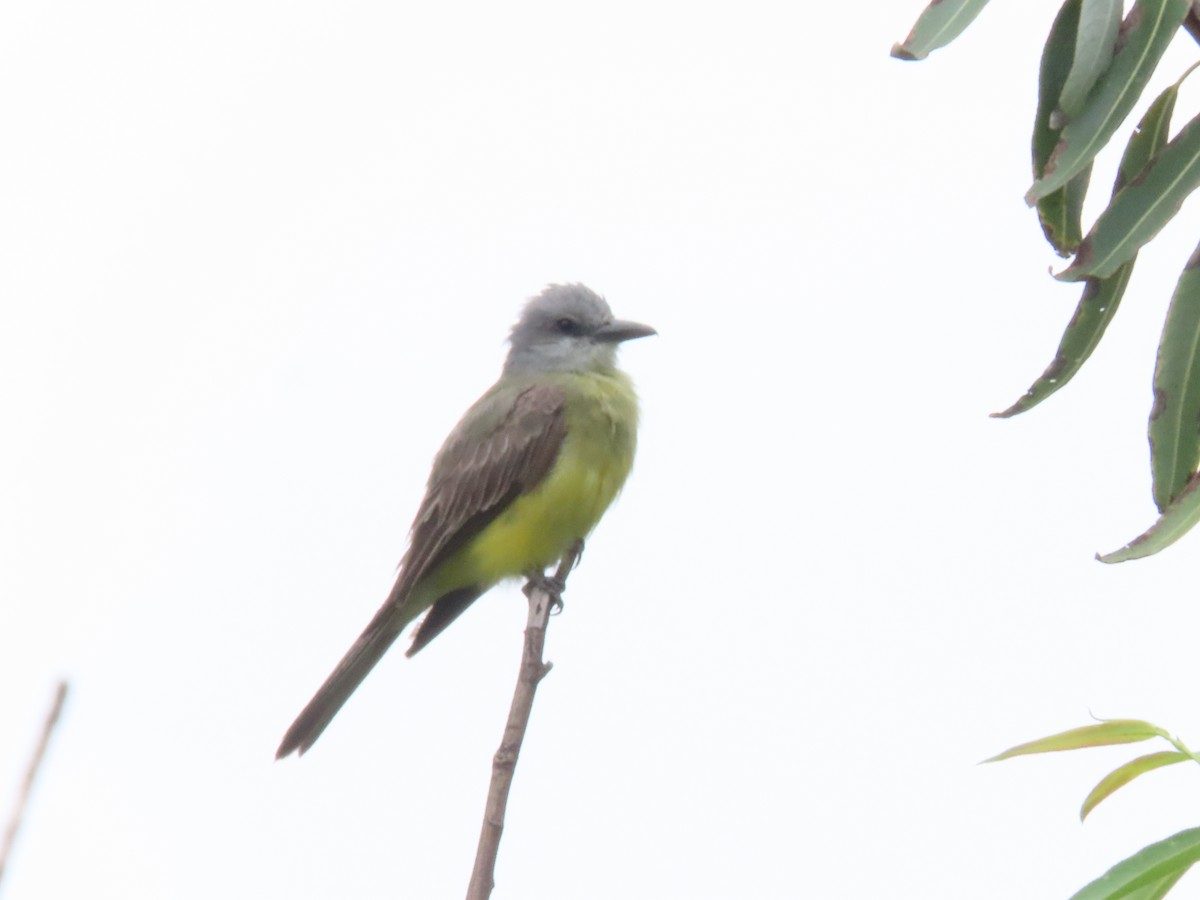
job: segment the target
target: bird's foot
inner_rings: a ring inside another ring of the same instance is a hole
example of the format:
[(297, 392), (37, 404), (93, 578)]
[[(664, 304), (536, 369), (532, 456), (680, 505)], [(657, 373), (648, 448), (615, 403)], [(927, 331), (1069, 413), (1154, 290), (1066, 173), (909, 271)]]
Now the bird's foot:
[(526, 575), (527, 580), (523, 590), (528, 598), (534, 590), (541, 590), (549, 596), (550, 600), (551, 614), (560, 613), (564, 608), (562, 595), (566, 588), (566, 580), (555, 575), (547, 575), (543, 572), (534, 570)]
[(550, 598), (550, 614), (560, 614), (564, 608), (562, 595), (566, 588), (566, 578), (578, 564), (584, 547), (584, 541), (578, 538), (567, 550), (554, 575), (548, 575), (541, 569), (534, 569), (526, 574), (526, 584), (522, 590), (530, 598), (532, 590), (543, 590)]

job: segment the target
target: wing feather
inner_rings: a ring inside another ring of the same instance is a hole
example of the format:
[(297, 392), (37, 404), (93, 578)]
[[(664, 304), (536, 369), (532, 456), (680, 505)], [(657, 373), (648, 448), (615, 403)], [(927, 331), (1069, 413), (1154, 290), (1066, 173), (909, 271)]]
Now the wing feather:
[[(477, 534), (515, 498), (535, 487), (552, 468), (566, 434), (564, 399), (561, 390), (549, 385), (533, 385), (520, 390), (506, 410), (493, 392), (485, 396), (464, 417), (435, 459), (426, 495), (414, 522), (411, 542), (392, 593), (286, 733), (277, 752), (277, 758), (309, 749), (345, 702), (395, 640), (413, 613), (403, 607), (419, 580)], [(434, 604), (428, 625), (423, 624), (409, 654), (415, 652), (453, 621), (488, 585), (465, 585), (449, 592)]]
[(493, 427), (481, 434), (479, 422), (472, 416), (488, 414), (488, 397), (471, 410), (447, 440), (434, 463), (425, 498), (415, 518), (409, 548), (401, 562), (401, 573), (388, 601), (403, 604), (417, 582), (476, 535), (518, 496), (537, 486), (553, 466), (566, 434), (565, 399), (560, 388), (540, 383), (523, 388)]

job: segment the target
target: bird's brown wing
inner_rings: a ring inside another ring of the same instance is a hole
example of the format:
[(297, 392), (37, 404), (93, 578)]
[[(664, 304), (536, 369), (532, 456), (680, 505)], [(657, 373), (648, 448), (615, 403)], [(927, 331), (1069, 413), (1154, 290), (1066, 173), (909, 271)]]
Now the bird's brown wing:
[[(418, 581), (473, 538), (517, 497), (533, 488), (550, 472), (566, 434), (565, 402), (561, 389), (547, 385), (532, 385), (518, 393), (505, 415), (492, 427), (474, 420), (470, 411), (444, 445), (436, 458), (424, 499), (414, 521), (409, 548), (401, 564), (401, 571), (388, 602), (403, 604)], [(487, 407), (487, 396), (475, 408)]]
[[(277, 751), (277, 758), (309, 749), (342, 706), (419, 610), (405, 608), (412, 591), (421, 579), (473, 538), (517, 497), (535, 487), (551, 469), (566, 436), (565, 399), (560, 389), (547, 385), (532, 385), (519, 390), (507, 408), (496, 400), (495, 390), (512, 390), (510, 385), (501, 385), (475, 404), (448, 438), (435, 460), (425, 497), (414, 521), (410, 546), (401, 564), (401, 571), (387, 600), (289, 729)], [(410, 654), (433, 638), (489, 586), (468, 584), (447, 594), (444, 608), (430, 610), (435, 621), (419, 632)]]

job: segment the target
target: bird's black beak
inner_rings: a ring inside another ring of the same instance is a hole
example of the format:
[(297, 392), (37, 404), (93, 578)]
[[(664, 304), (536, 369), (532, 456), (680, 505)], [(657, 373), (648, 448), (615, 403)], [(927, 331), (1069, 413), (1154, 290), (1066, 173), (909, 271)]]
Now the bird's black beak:
[(658, 334), (652, 327), (634, 322), (619, 320), (614, 320), (596, 330), (592, 336), (595, 341), (606, 343), (619, 343), (630, 340)]

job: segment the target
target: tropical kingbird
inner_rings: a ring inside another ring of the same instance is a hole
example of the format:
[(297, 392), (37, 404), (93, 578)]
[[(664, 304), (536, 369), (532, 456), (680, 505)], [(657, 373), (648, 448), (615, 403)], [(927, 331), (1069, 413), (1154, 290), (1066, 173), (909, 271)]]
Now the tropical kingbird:
[(437, 453), (395, 585), (381, 608), (285, 734), (276, 758), (307, 751), (404, 628), (427, 610), (405, 655), (413, 656), (496, 583), (508, 577), (540, 575), (594, 528), (623, 485), (634, 461), (638, 412), (636, 395), (628, 377), (616, 367), (616, 348), (621, 342), (657, 333), (646, 325), (614, 319), (605, 300), (582, 285), (553, 285), (527, 303), (511, 333), (509, 352), (499, 380), (467, 411)]

